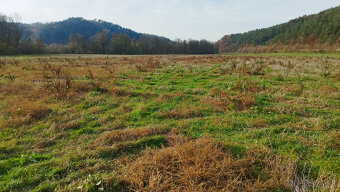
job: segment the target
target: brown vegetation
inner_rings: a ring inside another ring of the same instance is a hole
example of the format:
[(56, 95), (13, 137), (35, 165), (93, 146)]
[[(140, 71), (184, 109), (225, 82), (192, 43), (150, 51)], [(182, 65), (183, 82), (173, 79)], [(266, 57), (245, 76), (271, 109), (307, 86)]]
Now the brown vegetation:
[(149, 128), (133, 129), (129, 130), (129, 129), (120, 130), (116, 130), (109, 132), (104, 133), (102, 134), (95, 140), (94, 145), (100, 146), (101, 145), (107, 145), (109, 146), (119, 142), (135, 140), (141, 138), (152, 135), (164, 134), (168, 132), (169, 132), (169, 130), (164, 128), (151, 127)]
[(55, 67), (51, 66), (50, 64), (46, 64), (44, 67), (45, 71), (44, 76), (46, 88), (48, 89), (55, 94), (55, 97), (59, 99), (63, 99), (67, 98), (68, 95), (71, 89), (71, 88), (73, 81), (69, 75), (67, 73), (61, 66)]
[[(3, 59), (0, 74), (0, 123), (1, 131), (0, 156), (9, 159), (0, 161), (8, 164), (3, 168), (7, 180), (1, 183), (8, 191), (41, 190), (44, 185), (50, 187), (46, 191), (73, 191), (82, 186), (79, 191), (91, 190), (118, 191), (115, 187), (128, 191), (298, 191), (324, 190), (335, 191), (339, 189), (337, 162), (337, 150), (339, 150), (338, 111), (339, 86), (337, 76), (339, 60), (330, 58), (277, 56), (273, 57), (223, 55), (209, 56), (181, 56), (97, 56), (75, 57), (71, 59), (58, 56), (38, 58), (29, 57), (13, 62), (11, 57)], [(17, 181), (22, 185), (27, 184), (27, 188), (11, 183), (18, 175), (24, 177), (26, 181)], [(323, 74), (323, 63), (332, 65), (329, 76)], [(18, 169), (14, 163), (26, 159), (32, 164), (22, 166)], [(144, 72), (136, 71), (136, 65), (140, 66)], [(312, 163), (310, 167), (300, 167), (305, 163)], [(27, 176), (26, 172), (32, 173), (35, 177)], [(214, 139), (203, 137), (212, 134)], [(20, 156), (33, 153), (32, 157)]]
[(294, 169), (293, 163), (285, 162), (281, 159), (259, 151), (249, 151), (245, 153), (243, 158), (239, 159), (235, 158), (230, 151), (224, 149), (218, 144), (205, 137), (196, 141), (189, 141), (182, 143), (178, 143), (173, 146), (153, 151), (145, 151), (141, 157), (125, 168), (124, 177), (124, 181), (130, 186), (132, 191), (230, 191), (266, 191), (290, 188), (289, 181), (292, 180)]

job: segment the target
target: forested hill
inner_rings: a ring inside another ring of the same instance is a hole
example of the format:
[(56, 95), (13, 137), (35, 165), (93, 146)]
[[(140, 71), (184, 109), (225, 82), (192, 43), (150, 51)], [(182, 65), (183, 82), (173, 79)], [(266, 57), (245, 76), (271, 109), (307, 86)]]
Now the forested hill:
[(54, 43), (59, 44), (66, 44), (69, 42), (69, 38), (70, 34), (74, 34), (78, 33), (84, 35), (85, 39), (88, 40), (97, 33), (101, 32), (105, 29), (110, 31), (110, 36), (114, 33), (127, 35), (129, 38), (138, 40), (141, 36), (145, 35), (123, 27), (107, 22), (100, 20), (87, 20), (83, 18), (77, 17), (75, 18), (70, 18), (66, 20), (57, 22), (53, 22), (44, 24), (40, 23), (30, 24), (24, 24), (23, 29), (25, 34), (30, 34), (36, 39), (41, 39), (46, 44), (50, 44)]
[(24, 24), (16, 22), (10, 17), (5, 15), (0, 15), (0, 55), (17, 54), (37, 54), (48, 53), (59, 54), (63, 53), (74, 54), (212, 54), (217, 52), (217, 47), (215, 43), (204, 40), (180, 40), (172, 41), (169, 39), (161, 36), (139, 33), (129, 29), (100, 20), (86, 20), (82, 18), (70, 18), (66, 20), (58, 22), (54, 22), (43, 24), (39, 23), (31, 24)]
[(267, 28), (254, 30), (244, 33), (228, 35), (224, 36), (219, 42), (221, 52), (237, 51), (247, 46), (267, 46), (275, 44), (292, 45), (308, 45), (312, 47), (325, 44), (330, 45), (334, 45), (340, 42), (340, 6), (320, 12), (321, 13), (301, 17), (292, 20), (286, 23)]

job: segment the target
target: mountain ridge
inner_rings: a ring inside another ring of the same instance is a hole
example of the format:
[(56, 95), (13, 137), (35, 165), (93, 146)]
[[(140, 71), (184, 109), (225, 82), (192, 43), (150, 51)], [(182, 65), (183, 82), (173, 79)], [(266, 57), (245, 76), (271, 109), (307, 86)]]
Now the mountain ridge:
[(105, 21), (96, 19), (92, 20), (88, 20), (81, 17), (71, 17), (61, 21), (50, 22), (46, 23), (42, 23), (22, 24), (22, 27), (25, 34), (33, 37), (33, 39), (40, 39), (46, 44), (68, 44), (70, 34), (78, 33), (84, 35), (86, 40), (89, 40), (89, 38), (97, 33), (99, 33), (106, 29), (109, 30), (111, 37), (114, 33), (121, 34), (126, 34), (129, 38), (139, 40), (143, 36), (159, 37), (164, 40), (169, 40), (168, 38), (155, 35), (148, 34), (137, 32), (131, 29), (120, 26), (120, 25)]
[(287, 22), (265, 28), (257, 29), (246, 32), (226, 35), (219, 40), (220, 52), (230, 52), (237, 51), (246, 46), (269, 46), (275, 44), (301, 44), (299, 45), (307, 44), (312, 46), (315, 44), (322, 44), (327, 43), (332, 44), (336, 44), (340, 37), (340, 5), (320, 12), (316, 14), (306, 15), (290, 20)]

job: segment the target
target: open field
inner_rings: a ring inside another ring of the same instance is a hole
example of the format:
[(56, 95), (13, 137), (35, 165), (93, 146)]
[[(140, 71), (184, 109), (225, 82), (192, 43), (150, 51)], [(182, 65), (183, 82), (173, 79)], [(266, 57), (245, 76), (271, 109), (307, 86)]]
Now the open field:
[(19, 57), (0, 57), (0, 191), (208, 191), (340, 191), (340, 61), (338, 55), (333, 56), (293, 55), (269, 55), (133, 56), (60, 55)]

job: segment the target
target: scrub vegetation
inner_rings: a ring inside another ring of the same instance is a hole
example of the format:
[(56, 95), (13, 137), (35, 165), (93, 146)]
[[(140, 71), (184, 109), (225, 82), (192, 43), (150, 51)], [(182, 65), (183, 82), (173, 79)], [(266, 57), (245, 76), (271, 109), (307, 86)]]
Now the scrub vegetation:
[(340, 61), (337, 55), (277, 55), (241, 55), (131, 56), (65, 55), (0, 57), (0, 191), (188, 191), (340, 191)]

